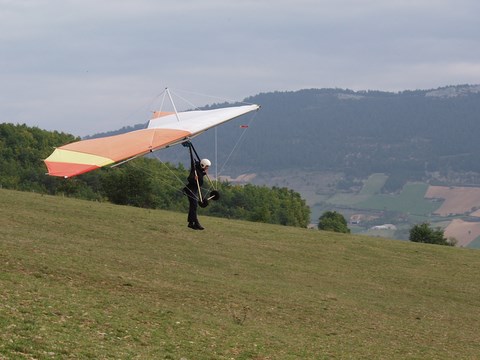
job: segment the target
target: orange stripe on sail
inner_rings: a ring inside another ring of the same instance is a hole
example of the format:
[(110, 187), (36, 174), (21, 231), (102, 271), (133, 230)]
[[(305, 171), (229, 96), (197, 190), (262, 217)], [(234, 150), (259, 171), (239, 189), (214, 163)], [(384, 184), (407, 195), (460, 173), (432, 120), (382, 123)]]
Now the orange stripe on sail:
[(64, 150), (68, 150), (86, 153), (111, 159), (117, 162), (168, 145), (173, 142), (180, 140), (191, 135), (189, 131), (166, 129), (145, 129), (119, 135), (101, 138), (85, 140), (65, 145), (59, 148)]

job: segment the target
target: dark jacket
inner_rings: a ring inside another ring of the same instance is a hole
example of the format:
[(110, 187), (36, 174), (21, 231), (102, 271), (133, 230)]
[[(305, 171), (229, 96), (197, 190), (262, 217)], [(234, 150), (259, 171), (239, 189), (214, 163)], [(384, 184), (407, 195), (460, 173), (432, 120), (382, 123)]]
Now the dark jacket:
[(203, 179), (206, 174), (206, 173), (202, 168), (199, 161), (195, 161), (192, 156), (191, 158), (191, 164), (190, 173), (187, 179), (188, 181), (187, 188), (191, 190), (192, 192), (196, 193), (198, 192), (198, 188), (197, 183), (195, 179), (195, 171), (196, 169), (198, 179), (198, 183), (200, 187), (203, 185)]

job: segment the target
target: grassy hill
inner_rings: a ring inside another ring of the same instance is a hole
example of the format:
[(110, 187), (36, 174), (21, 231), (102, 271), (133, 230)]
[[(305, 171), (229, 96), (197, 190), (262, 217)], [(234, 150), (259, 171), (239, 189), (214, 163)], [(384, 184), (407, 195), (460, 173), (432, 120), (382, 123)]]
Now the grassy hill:
[(126, 207), (0, 189), (0, 359), (365, 359), (394, 358), (474, 359), (480, 352), (480, 256), (478, 251), (315, 231), (311, 230), (202, 217), (203, 232), (187, 230), (185, 214)]

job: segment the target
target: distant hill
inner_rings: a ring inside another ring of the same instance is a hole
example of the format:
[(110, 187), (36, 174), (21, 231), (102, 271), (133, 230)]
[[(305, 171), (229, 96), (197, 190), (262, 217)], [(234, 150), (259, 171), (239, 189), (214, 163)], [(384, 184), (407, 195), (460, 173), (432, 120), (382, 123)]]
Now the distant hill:
[[(244, 170), (271, 170), (281, 168), (311, 170), (332, 170), (363, 177), (376, 172), (392, 173), (402, 170), (421, 176), (426, 171), (480, 172), (480, 161), (478, 155), (480, 148), (478, 137), (480, 133), (480, 86), (463, 86), (429, 91), (407, 91), (399, 93), (372, 91), (359, 92), (337, 89), (315, 89), (292, 92), (261, 94), (245, 100), (249, 102), (260, 103), (262, 107), (235, 161)], [(227, 136), (219, 140), (220, 147), (227, 146), (234, 138)]]
[[(263, 93), (247, 98), (244, 102), (260, 104), (263, 108), (252, 118), (247, 116), (219, 127), (217, 131), (218, 163), (222, 165), (229, 156), (224, 173), (234, 176), (244, 173), (254, 173), (283, 170), (298, 171), (326, 171), (341, 172), (350, 177), (364, 178), (373, 173), (401, 174), (402, 178), (417, 180), (434, 176), (452, 181), (458, 180), (458, 174), (480, 173), (480, 143), (477, 138), (480, 133), (480, 85), (461, 85), (428, 90), (405, 91), (396, 93), (379, 91), (357, 91), (342, 89), (309, 89), (297, 91)], [(201, 155), (214, 157), (215, 131), (211, 130), (194, 140)], [(186, 152), (177, 147), (173, 150), (162, 151), (157, 154), (164, 160), (175, 162), (186, 162)], [(460, 182), (477, 182), (470, 175), (467, 180), (460, 178)], [(240, 125), (250, 122), (245, 134)], [(233, 153), (230, 153), (239, 139), (242, 139)]]

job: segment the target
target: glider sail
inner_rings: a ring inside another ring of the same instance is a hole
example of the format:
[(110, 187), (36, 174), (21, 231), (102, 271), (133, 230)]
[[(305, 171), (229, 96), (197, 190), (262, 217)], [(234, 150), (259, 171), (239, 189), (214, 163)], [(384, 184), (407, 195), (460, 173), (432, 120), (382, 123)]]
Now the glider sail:
[(59, 147), (44, 161), (48, 170), (48, 175), (68, 178), (139, 156), (173, 145), (177, 144), (196, 136), (209, 129), (252, 111), (259, 109), (259, 105), (246, 105), (210, 110), (187, 111), (175, 113), (155, 112), (146, 129), (138, 130), (123, 134), (94, 139), (82, 140)]

